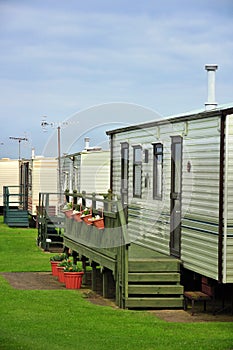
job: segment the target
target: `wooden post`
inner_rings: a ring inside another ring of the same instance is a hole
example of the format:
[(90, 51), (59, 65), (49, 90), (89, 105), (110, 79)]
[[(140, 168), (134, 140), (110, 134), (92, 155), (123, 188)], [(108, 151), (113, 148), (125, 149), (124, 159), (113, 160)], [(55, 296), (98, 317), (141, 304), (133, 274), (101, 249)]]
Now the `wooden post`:
[(97, 270), (96, 268), (98, 264), (97, 264), (94, 262), (93, 261), (91, 265), (92, 267), (92, 289), (93, 291), (97, 291)]
[(84, 191), (82, 191), (82, 206), (85, 207), (86, 207), (86, 192)]
[(103, 272), (103, 297), (106, 298), (108, 297), (108, 270), (105, 268), (104, 267), (102, 274)]
[(73, 208), (76, 209), (78, 208), (76, 208), (77, 206), (77, 190), (73, 190)]
[(69, 192), (68, 188), (65, 192), (65, 194), (66, 202), (69, 203)]
[(92, 193), (92, 210), (95, 209), (96, 209), (96, 193)]
[(77, 264), (78, 258), (78, 253), (76, 251), (72, 251), (73, 263), (76, 264)]
[(81, 260), (82, 262), (82, 266), (84, 273), (82, 280), (84, 285), (87, 284), (86, 269), (86, 264), (87, 266), (86, 262), (87, 260), (85, 256), (82, 256)]

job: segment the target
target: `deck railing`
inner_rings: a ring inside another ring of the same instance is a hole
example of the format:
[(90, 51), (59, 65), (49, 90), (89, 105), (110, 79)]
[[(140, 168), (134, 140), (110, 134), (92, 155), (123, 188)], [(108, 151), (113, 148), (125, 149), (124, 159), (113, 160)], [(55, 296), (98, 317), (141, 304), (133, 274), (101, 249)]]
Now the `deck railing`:
[(98, 215), (104, 218), (104, 229), (99, 229), (91, 225), (87, 225), (82, 222), (77, 222), (71, 218), (67, 218), (65, 226), (64, 242), (68, 244), (73, 248), (77, 247), (84, 255), (86, 254), (98, 263), (111, 269), (113, 274), (118, 273), (115, 277), (117, 294), (115, 299), (119, 306), (124, 308), (124, 302), (128, 296), (128, 259), (130, 240), (128, 233), (125, 215), (125, 211), (122, 205), (120, 198), (114, 195), (110, 191), (105, 194), (100, 194), (96, 193), (88, 194), (85, 192), (80, 193), (74, 192), (66, 192), (65, 195), (67, 203), (71, 203), (73, 209), (79, 210), (80, 206), (91, 208), (92, 216)]

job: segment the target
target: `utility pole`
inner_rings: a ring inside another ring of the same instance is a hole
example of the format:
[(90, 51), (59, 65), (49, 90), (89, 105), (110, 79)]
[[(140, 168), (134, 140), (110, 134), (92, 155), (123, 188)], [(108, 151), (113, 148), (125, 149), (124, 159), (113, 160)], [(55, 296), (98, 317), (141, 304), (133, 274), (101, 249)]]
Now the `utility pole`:
[(18, 155), (19, 153), (18, 158), (19, 162), (21, 159), (21, 152), (20, 145), (22, 141), (27, 141), (29, 140), (25, 137), (10, 137), (8, 138), (16, 141), (18, 141), (19, 146), (18, 147)]
[(43, 117), (43, 119), (41, 123), (41, 126), (45, 132), (48, 126), (53, 127), (57, 127), (57, 139), (58, 165), (58, 183), (59, 201), (61, 205), (62, 186), (61, 181), (61, 127), (63, 126), (67, 126), (68, 124), (68, 122), (53, 122), (49, 123), (46, 121), (46, 117)]

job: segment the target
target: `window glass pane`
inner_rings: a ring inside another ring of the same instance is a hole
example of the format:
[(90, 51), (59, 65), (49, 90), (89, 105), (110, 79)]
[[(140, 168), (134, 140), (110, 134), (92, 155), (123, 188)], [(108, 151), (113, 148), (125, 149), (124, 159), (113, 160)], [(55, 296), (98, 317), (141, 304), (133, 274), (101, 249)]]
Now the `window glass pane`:
[(174, 154), (175, 160), (174, 158), (175, 168), (175, 175), (174, 188), (174, 192), (180, 193), (181, 191), (180, 185), (181, 183), (181, 178), (180, 180), (181, 173), (181, 169), (180, 171), (181, 165), (181, 143), (177, 143), (176, 145), (175, 143), (175, 150)]
[(153, 197), (156, 198), (162, 198), (162, 187), (163, 167), (163, 145), (161, 144), (155, 144), (154, 147), (154, 167), (153, 176), (154, 174), (153, 183)]
[(134, 195), (137, 196), (141, 196), (141, 165), (135, 165), (134, 170)]
[(142, 160), (142, 152), (141, 147), (139, 148), (134, 148), (134, 159), (135, 163), (141, 162)]
[(136, 197), (141, 197), (142, 189), (142, 150), (140, 146), (138, 146), (133, 148), (133, 162), (134, 160), (133, 167), (133, 195)]

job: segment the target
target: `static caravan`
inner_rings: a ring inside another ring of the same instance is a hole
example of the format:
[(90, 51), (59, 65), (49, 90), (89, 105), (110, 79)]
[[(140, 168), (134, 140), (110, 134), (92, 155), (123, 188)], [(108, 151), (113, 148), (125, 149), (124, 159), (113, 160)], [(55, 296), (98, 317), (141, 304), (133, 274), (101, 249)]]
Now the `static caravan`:
[(62, 180), (64, 190), (68, 189), (71, 193), (74, 189), (79, 193), (85, 191), (88, 193), (107, 193), (109, 189), (110, 183), (110, 150), (103, 150), (98, 147), (89, 147), (89, 138), (85, 138), (85, 147), (83, 151), (74, 154), (66, 155), (63, 159), (62, 171), (63, 175), (63, 182)]
[[(0, 159), (0, 206), (2, 209), (3, 205), (3, 186), (19, 186), (19, 161), (14, 159), (5, 158), (1, 158), (3, 159)], [(16, 193), (18, 193), (18, 189), (17, 188)]]
[[(28, 208), (28, 213), (35, 217), (37, 213), (37, 209), (39, 198), (39, 193), (42, 192), (58, 193), (58, 162), (56, 158), (50, 157), (37, 156), (30, 159), (24, 159), (20, 161), (20, 179), (21, 191), (23, 192), (24, 196), (26, 202), (24, 206)], [(49, 204), (54, 207), (54, 211), (57, 206), (57, 196), (54, 196), (53, 202)]]
[(233, 284), (233, 115), (233, 104), (232, 104), (175, 116), (168, 118), (108, 131), (111, 142), (111, 190), (120, 195), (127, 214), (128, 228), (130, 240), (144, 247), (148, 247), (167, 256), (173, 256), (181, 260), (182, 268), (193, 275), (208, 279), (211, 285), (224, 284), (229, 286)]
[[(63, 207), (67, 204), (66, 201), (72, 203), (74, 210), (78, 201), (78, 194), (84, 192), (87, 194), (94, 193), (98, 194), (102, 193), (106, 194), (109, 190), (110, 178), (110, 151), (105, 151), (100, 148), (94, 147), (90, 148), (89, 145), (82, 151), (77, 153), (64, 156), (61, 159), (61, 189), (67, 194), (62, 196), (63, 202), (59, 209), (61, 209), (56, 218), (52, 217), (52, 221), (58, 223), (57, 227), (61, 227), (60, 223), (64, 221)], [(44, 223), (51, 221), (51, 216), (47, 214), (51, 205), (52, 194), (47, 191), (41, 191), (45, 193), (40, 193), (39, 210), (39, 217), (38, 240), (43, 248), (46, 250), (50, 250), (51, 244), (47, 242), (51, 240), (51, 236), (47, 226)], [(90, 201), (86, 198), (84, 204), (88, 205)], [(75, 199), (71, 197), (75, 195)], [(65, 230), (66, 233), (67, 228)]]

